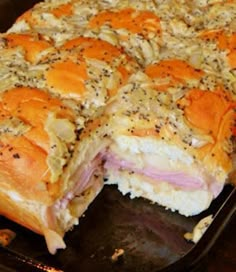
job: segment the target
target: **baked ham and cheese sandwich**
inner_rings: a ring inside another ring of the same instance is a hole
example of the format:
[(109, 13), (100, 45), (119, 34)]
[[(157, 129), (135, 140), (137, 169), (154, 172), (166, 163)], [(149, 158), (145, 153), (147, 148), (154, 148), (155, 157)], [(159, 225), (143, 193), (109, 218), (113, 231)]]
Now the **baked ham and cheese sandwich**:
[(222, 190), (229, 173), (233, 170), (232, 157), (234, 136), (232, 131), (235, 126), (235, 103), (230, 95), (220, 85), (214, 89), (209, 88), (206, 83), (202, 84), (205, 75), (202, 71), (195, 69), (182, 60), (174, 59), (146, 66), (145, 73), (139, 72), (130, 78), (130, 83), (121, 88), (116, 100), (107, 108), (107, 112), (111, 117), (110, 121), (113, 127), (112, 142), (105, 156), (106, 160), (105, 164), (107, 184), (117, 184), (120, 191), (124, 194), (129, 193), (131, 198), (138, 197), (144, 197), (167, 208), (187, 216), (198, 214), (208, 208), (213, 199), (217, 197)]
[(2, 185), (0, 191), (0, 214), (44, 236), (50, 253), (54, 254), (58, 248), (66, 248), (63, 238), (66, 232), (79, 222), (80, 217), (104, 186), (104, 177), (107, 184), (116, 184), (123, 194), (129, 193), (131, 197), (143, 197), (187, 216), (197, 214), (208, 208), (213, 199), (218, 196), (229, 176), (235, 177), (233, 159), (235, 152), (235, 95), (236, 91), (235, 56), (235, 1), (190, 1), (106, 0), (102, 1), (86, 0), (44, 0), (22, 15), (7, 32), (0, 35), (0, 180)]
[(110, 144), (109, 133), (109, 125), (107, 118), (102, 116), (103, 109), (121, 86), (125, 84), (131, 74), (139, 67), (133, 60), (119, 49), (104, 41), (92, 38), (77, 37), (66, 42), (61, 47), (56, 47), (37, 34), (7, 33), (1, 35), (1, 61), (0, 70), (1, 74), (0, 111), (0, 177), (2, 185), (0, 191), (0, 214), (5, 216), (45, 237), (49, 251), (52, 255), (60, 248), (66, 248), (63, 240), (64, 234), (79, 222), (80, 217), (103, 187), (103, 158), (106, 147)]
[(36, 232), (45, 236), (49, 252), (53, 254), (60, 248), (65, 248), (63, 237), (65, 233), (78, 223), (79, 218), (103, 187), (102, 155), (109, 142), (104, 129), (106, 120), (102, 118), (98, 121), (90, 122), (80, 135), (76, 131), (76, 114), (60, 100), (53, 97), (44, 91), (36, 88), (18, 87), (1, 93), (0, 98), (1, 113), (0, 124), (1, 137), (0, 142), (0, 177), (1, 181), (0, 198), (0, 213), (20, 224)]

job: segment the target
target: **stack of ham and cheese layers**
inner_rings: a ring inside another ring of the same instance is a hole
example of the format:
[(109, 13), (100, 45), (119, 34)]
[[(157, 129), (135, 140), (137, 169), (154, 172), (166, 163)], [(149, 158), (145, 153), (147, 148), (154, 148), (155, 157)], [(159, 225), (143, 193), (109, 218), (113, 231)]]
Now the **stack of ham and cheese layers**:
[(105, 184), (115, 184), (123, 194), (129, 194), (131, 198), (142, 197), (186, 216), (195, 215), (208, 208), (213, 199), (217, 197), (234, 172), (236, 88), (236, 1), (224, 1), (126, 0), (47, 0), (38, 4), (18, 18), (12, 27), (0, 37), (0, 214), (5, 216), (44, 236), (50, 253), (54, 254), (58, 248), (66, 248), (63, 239), (66, 231), (78, 224), (79, 218), (101, 190)]

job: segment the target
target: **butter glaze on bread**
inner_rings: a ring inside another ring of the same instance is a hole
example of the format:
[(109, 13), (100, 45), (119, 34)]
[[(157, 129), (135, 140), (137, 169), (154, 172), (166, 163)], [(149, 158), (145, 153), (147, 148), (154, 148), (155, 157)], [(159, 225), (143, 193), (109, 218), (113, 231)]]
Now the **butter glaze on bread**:
[(63, 238), (66, 232), (79, 223), (79, 219), (104, 186), (104, 176), (107, 184), (117, 184), (119, 191), (132, 197), (143, 197), (187, 216), (197, 214), (208, 208), (213, 199), (217, 197), (230, 176), (230, 182), (235, 183), (235, 105), (236, 82), (235, 67), (235, 1), (219, 1), (209, 4), (205, 1), (142, 1), (47, 0), (38, 4), (18, 18), (11, 28), (0, 36), (0, 214), (44, 236), (50, 253), (55, 254), (57, 249), (66, 247)]

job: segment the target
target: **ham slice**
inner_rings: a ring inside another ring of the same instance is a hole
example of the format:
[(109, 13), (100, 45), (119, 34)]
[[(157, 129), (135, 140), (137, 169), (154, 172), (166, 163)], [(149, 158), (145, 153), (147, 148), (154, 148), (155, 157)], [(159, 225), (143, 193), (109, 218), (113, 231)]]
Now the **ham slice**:
[(93, 181), (93, 179), (91, 178), (96, 171), (100, 166), (101, 162), (101, 156), (99, 153), (93, 160), (87, 163), (82, 164), (78, 169), (75, 174), (74, 173), (73, 179), (77, 180), (73, 189), (68, 192), (64, 196), (64, 197), (55, 203), (54, 206), (57, 209), (65, 209), (70, 201), (75, 197), (78, 196), (88, 189), (92, 185)]
[[(57, 250), (65, 248), (65, 244), (62, 236), (58, 234), (55, 230), (57, 225), (57, 217), (63, 215), (65, 221), (69, 220), (77, 221), (77, 217), (81, 216), (87, 208), (92, 199), (99, 193), (103, 186), (102, 182), (98, 179), (93, 177), (97, 172), (100, 173), (102, 159), (102, 155), (98, 154), (95, 158), (90, 161), (91, 162), (81, 164), (71, 179), (75, 180), (73, 188), (65, 194), (62, 198), (57, 200), (52, 206), (48, 207), (45, 211), (45, 220), (48, 227), (44, 229), (44, 234), (50, 254), (55, 254)], [(71, 203), (72, 203), (75, 214), (71, 214), (68, 219), (68, 214), (70, 214), (69, 208)], [(82, 195), (88, 188), (91, 188), (89, 195), (84, 197)], [(69, 222), (68, 227), (71, 227)]]
[(143, 168), (139, 168), (132, 162), (128, 161), (123, 158), (119, 158), (117, 155), (110, 152), (106, 154), (106, 161), (104, 166), (106, 169), (121, 170), (126, 170), (137, 174), (146, 176), (152, 179), (154, 183), (163, 181), (185, 190), (194, 190), (199, 189), (210, 190), (213, 194), (215, 198), (221, 191), (224, 185), (216, 182), (214, 178), (208, 174), (203, 173), (199, 168), (199, 176), (197, 177), (190, 174), (192, 173), (188, 173), (183, 170), (182, 171), (178, 170), (166, 170), (158, 169), (158, 167), (148, 166), (148, 165)]

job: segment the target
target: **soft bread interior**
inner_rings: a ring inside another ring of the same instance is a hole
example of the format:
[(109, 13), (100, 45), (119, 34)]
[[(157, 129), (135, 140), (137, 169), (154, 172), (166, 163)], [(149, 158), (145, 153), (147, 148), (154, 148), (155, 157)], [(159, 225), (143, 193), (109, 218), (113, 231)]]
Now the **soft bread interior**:
[(158, 183), (154, 184), (148, 177), (129, 172), (130, 171), (119, 171), (108, 169), (106, 177), (107, 179), (106, 184), (116, 184), (120, 192), (124, 195), (129, 194), (131, 199), (138, 197), (142, 197), (149, 200), (154, 203), (161, 205), (172, 211), (177, 211), (181, 214), (186, 216), (190, 216), (198, 214), (208, 208), (210, 204), (213, 199), (213, 195), (211, 192), (204, 190), (183, 190), (179, 188), (176, 188), (172, 185), (164, 181), (159, 181)]

